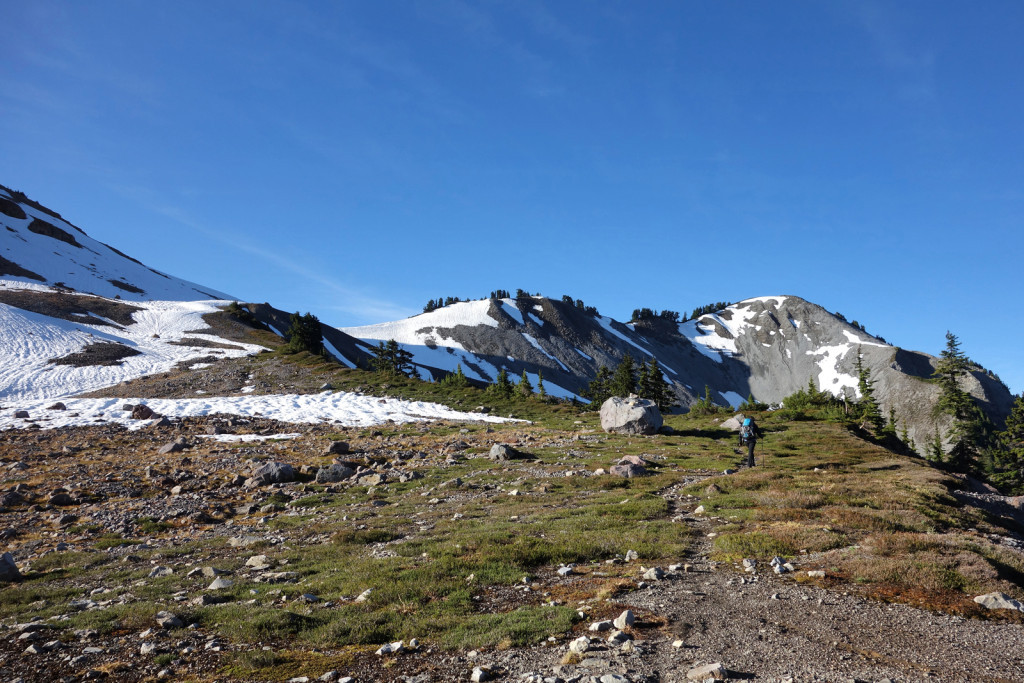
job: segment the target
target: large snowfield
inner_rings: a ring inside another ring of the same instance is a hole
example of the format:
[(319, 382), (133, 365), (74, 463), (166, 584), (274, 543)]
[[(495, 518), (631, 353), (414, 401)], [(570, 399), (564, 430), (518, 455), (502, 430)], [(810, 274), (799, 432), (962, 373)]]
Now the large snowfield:
[[(123, 327), (119, 325), (91, 325), (48, 317), (0, 303), (0, 430), (27, 427), (34, 423), (45, 429), (116, 422), (132, 428), (144, 425), (121, 409), (125, 404), (144, 403), (160, 415), (185, 417), (216, 414), (256, 416), (297, 423), (329, 422), (345, 426), (354, 426), (442, 419), (499, 422), (501, 418), (455, 411), (441, 405), (331, 392), (309, 395), (250, 395), (239, 397), (203, 397), (175, 400), (142, 400), (130, 397), (95, 399), (78, 398), (74, 396), (152, 374), (166, 372), (180, 363), (195, 360), (194, 369), (204, 366), (200, 359), (210, 356), (229, 358), (259, 353), (263, 347), (229, 341), (236, 349), (192, 347), (176, 344), (184, 338), (223, 342), (221, 338), (202, 332), (208, 327), (202, 316), (226, 306), (226, 301), (152, 301), (132, 303), (141, 309), (133, 314), (134, 323)], [(140, 352), (115, 365), (78, 367), (48, 362), (78, 351), (95, 342), (117, 342)], [(0, 289), (28, 289), (42, 292), (51, 291), (47, 286), (0, 280)], [(67, 410), (50, 410), (58, 402), (65, 404)], [(14, 417), (21, 411), (28, 411), (29, 419)]]
[[(202, 332), (208, 327), (201, 316), (221, 309), (227, 302), (204, 301), (192, 302), (168, 301), (132, 302), (142, 309), (133, 315), (134, 324), (123, 327), (119, 325), (93, 325), (68, 321), (37, 314), (0, 303), (0, 401), (6, 402), (65, 397), (96, 390), (150, 374), (168, 371), (180, 362), (211, 356), (230, 358), (258, 353), (263, 347), (232, 342), (236, 349), (191, 347), (175, 344), (185, 337), (223, 343), (220, 338)], [(99, 342), (117, 342), (137, 351), (139, 355), (127, 357), (119, 365), (78, 367), (48, 362), (81, 350), (87, 345)], [(36, 289), (48, 292), (48, 288), (0, 280), (0, 289)]]

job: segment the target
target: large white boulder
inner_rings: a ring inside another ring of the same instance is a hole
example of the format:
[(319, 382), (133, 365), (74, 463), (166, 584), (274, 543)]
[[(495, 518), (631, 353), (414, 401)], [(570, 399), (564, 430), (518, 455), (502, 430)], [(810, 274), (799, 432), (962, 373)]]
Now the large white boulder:
[(663, 425), (662, 416), (655, 403), (649, 400), (632, 397), (628, 398), (612, 397), (605, 401), (600, 410), (601, 426), (607, 432), (634, 434), (656, 434)]

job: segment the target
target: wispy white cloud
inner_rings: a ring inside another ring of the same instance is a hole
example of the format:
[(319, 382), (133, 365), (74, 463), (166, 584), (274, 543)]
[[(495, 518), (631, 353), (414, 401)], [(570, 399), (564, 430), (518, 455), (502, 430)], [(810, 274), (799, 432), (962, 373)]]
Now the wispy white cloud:
[(936, 55), (934, 49), (915, 46), (907, 31), (901, 28), (899, 18), (891, 6), (872, 2), (855, 3), (857, 19), (869, 38), (872, 49), (880, 64), (898, 79), (898, 95), (906, 100), (928, 102), (936, 98)]
[[(361, 324), (406, 317), (416, 312), (397, 303), (368, 294), (365, 290), (349, 285), (306, 265), (311, 259), (302, 259), (286, 255), (280, 249), (255, 243), (251, 234), (242, 235), (222, 226), (212, 227), (194, 219), (178, 207), (168, 203), (161, 195), (147, 188), (119, 186), (112, 189), (143, 205), (148, 209), (225, 246), (234, 251), (251, 256), (299, 278), (308, 285), (310, 308), (340, 312), (357, 319), (345, 324)], [(315, 305), (311, 302), (330, 302)]]

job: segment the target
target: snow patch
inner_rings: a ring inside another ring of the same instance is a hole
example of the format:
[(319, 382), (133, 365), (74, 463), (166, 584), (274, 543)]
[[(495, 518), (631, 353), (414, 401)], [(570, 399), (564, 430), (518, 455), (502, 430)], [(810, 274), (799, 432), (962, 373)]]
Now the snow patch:
[(597, 318), (599, 323), (606, 331), (638, 349), (648, 356), (653, 355), (651, 352), (635, 342), (619, 331), (613, 328), (611, 323), (614, 321), (610, 318), (605, 316), (601, 316)]
[[(198, 398), (190, 399), (146, 399), (124, 398), (80, 399), (72, 398), (64, 400), (67, 410), (61, 411), (45, 410), (52, 399), (19, 402), (17, 409), (5, 406), (0, 412), (0, 430), (23, 428), (34, 422), (44, 429), (104, 423), (118, 423), (135, 430), (147, 425), (150, 421), (132, 420), (130, 412), (121, 410), (123, 403), (144, 403), (158, 414), (173, 417), (193, 417), (223, 414), (245, 417), (261, 417), (292, 423), (304, 424), (329, 422), (345, 426), (371, 426), (390, 421), (404, 423), (438, 420), (477, 421), (499, 423), (513, 420), (474, 413), (459, 412), (435, 403), (374, 397), (345, 392), (323, 392), (318, 394), (296, 395), (272, 395)], [(14, 418), (16, 410), (28, 410), (32, 420)]]
[(560, 360), (543, 349), (539, 342), (529, 334), (523, 333), (522, 336), (535, 348), (550, 359), (555, 361), (564, 371), (569, 372), (569, 370)]
[(516, 321), (520, 325), (524, 325), (525, 323), (522, 313), (519, 310), (515, 305), (514, 300), (510, 299), (500, 299), (502, 310)]

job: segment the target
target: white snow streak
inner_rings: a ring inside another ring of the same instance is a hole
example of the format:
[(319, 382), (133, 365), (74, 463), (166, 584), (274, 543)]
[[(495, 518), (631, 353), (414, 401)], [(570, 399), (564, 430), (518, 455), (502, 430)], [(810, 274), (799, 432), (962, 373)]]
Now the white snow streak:
[(523, 333), (522, 336), (535, 348), (549, 358), (555, 361), (564, 371), (569, 372), (569, 370), (560, 360), (543, 349), (539, 342), (529, 334)]
[(614, 321), (610, 318), (605, 316), (601, 316), (597, 318), (600, 325), (608, 332), (638, 349), (648, 356), (654, 355), (651, 352), (630, 339), (622, 333), (612, 327), (611, 323)]

